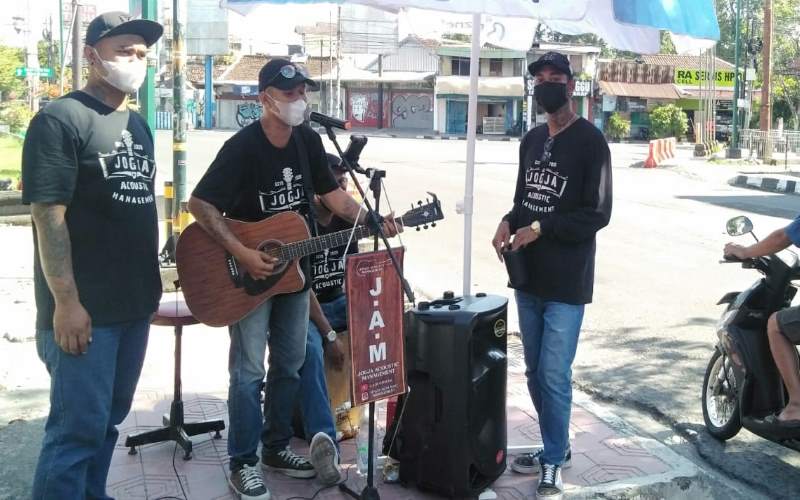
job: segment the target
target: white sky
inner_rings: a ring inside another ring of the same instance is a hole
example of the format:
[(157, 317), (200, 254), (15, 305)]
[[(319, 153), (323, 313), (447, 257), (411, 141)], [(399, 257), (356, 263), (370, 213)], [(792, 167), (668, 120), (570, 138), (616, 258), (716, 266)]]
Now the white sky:
[[(237, 34), (244, 41), (280, 43), (300, 43), (300, 37), (294, 33), (295, 26), (313, 24), (319, 21), (329, 21), (331, 12), (335, 12), (335, 7), (330, 4), (321, 3), (316, 5), (266, 5), (258, 8), (245, 18), (233, 12), (229, 12), (229, 32)], [(57, 34), (59, 0), (26, 0), (11, 2), (6, 0), (0, 12), (0, 44), (25, 46), (24, 34), (17, 34), (14, 29), (14, 17), (31, 18), (31, 34), (33, 38), (41, 38), (41, 32), (49, 15), (54, 17), (54, 30)], [(95, 4), (98, 13), (116, 10), (129, 11), (129, 0), (82, 0), (84, 4)], [(165, 5), (171, 6), (173, 0), (158, 0), (159, 10)], [(64, 4), (71, 4), (71, 0), (62, 0)]]

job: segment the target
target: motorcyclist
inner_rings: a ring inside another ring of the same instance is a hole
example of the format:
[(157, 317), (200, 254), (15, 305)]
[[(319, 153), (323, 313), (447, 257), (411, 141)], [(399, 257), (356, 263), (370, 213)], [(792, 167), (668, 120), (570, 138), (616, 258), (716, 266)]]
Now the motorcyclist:
[[(775, 362), (789, 395), (789, 402), (779, 414), (767, 417), (768, 422), (785, 427), (800, 428), (800, 367), (796, 350), (794, 345), (800, 344), (800, 306), (794, 306), (773, 313), (768, 320), (767, 329), (770, 348)], [(774, 231), (768, 237), (753, 245), (745, 246), (729, 243), (724, 246), (724, 256), (731, 256), (740, 259), (747, 259), (770, 255), (785, 249), (793, 244), (800, 247), (800, 215), (786, 227)]]

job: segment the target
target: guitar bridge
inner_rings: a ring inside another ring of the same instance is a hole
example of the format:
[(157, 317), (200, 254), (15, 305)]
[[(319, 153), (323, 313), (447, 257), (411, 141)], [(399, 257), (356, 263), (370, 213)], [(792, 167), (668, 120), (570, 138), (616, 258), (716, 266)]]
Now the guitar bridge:
[(226, 266), (230, 277), (233, 283), (236, 288), (241, 288), (243, 285), (243, 278), (239, 270), (238, 264), (235, 258), (231, 254), (227, 254), (226, 259)]

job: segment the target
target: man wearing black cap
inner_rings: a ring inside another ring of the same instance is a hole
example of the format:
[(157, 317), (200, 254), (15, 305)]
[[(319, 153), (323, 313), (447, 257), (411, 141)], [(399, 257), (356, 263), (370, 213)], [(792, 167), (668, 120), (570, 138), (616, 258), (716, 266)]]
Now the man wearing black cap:
[(123, 12), (110, 12), (97, 17), (87, 27), (84, 55), (91, 65), (87, 85), (56, 100), (34, 117), (27, 131), (22, 160), (23, 200), (31, 205), (35, 241), (34, 278), (37, 312), (36, 331), (37, 349), (51, 376), (50, 410), (34, 480), (33, 499), (106, 499), (107, 474), (118, 433), (116, 427), (129, 411), (145, 355), (151, 314), (156, 311), (162, 290), (157, 258), (158, 230), (153, 184), (155, 169), (152, 134), (143, 118), (127, 109), (128, 94), (137, 90), (145, 78), (147, 49), (161, 37), (163, 26), (151, 21), (133, 20)]
[[(333, 213), (347, 220), (364, 222), (366, 217), (358, 203), (338, 186), (328, 166), (321, 138), (304, 123), (307, 106), (305, 97), (306, 87), (318, 88), (303, 68), (284, 59), (273, 59), (259, 71), (259, 99), (264, 111), (261, 119), (245, 127), (226, 142), (192, 194), (188, 208), (205, 230), (233, 255), (254, 279), (263, 279), (274, 271), (276, 260), (263, 252), (246, 247), (230, 232), (223, 217), (255, 222), (284, 211), (297, 211), (314, 227), (311, 203), (315, 193)], [(315, 470), (335, 468), (335, 445), (329, 440), (320, 441), (321, 450), (311, 449), (311, 457), (322, 457), (312, 465), (288, 447), (292, 432), (291, 420), (300, 382), (299, 372), (304, 362), (309, 308), (310, 269), (307, 258), (302, 260), (307, 287), (299, 293), (275, 296), (231, 327), (228, 448), (231, 472), (229, 483), (242, 499), (267, 499), (269, 495), (258, 467), (257, 444), (262, 443), (262, 466), (293, 477), (308, 478), (315, 476)], [(265, 374), (264, 360), (267, 343), (270, 351), (264, 414), (260, 406), (260, 386)], [(396, 230), (389, 217), (384, 227), (389, 235), (395, 234)], [(320, 473), (323, 479), (334, 475)]]
[(501, 261), (505, 258), (522, 264), (516, 267), (509, 264), (511, 285), (515, 290), (524, 350), (528, 388), (538, 414), (543, 448), (534, 453), (517, 456), (510, 467), (522, 473), (541, 473), (537, 498), (559, 499), (564, 495), (560, 468), (569, 466), (571, 455), (568, 438), (571, 403), (571, 367), (576, 351), (585, 305), (592, 301), (596, 233), (608, 224), (611, 212), (612, 194), (610, 152), (602, 133), (586, 120), (578, 117), (571, 108), (571, 97), (575, 87), (569, 60), (561, 53), (547, 52), (528, 67), (535, 79), (534, 96), (547, 113), (547, 123), (528, 132), (520, 143), (520, 163), (513, 208), (501, 221), (492, 242)]

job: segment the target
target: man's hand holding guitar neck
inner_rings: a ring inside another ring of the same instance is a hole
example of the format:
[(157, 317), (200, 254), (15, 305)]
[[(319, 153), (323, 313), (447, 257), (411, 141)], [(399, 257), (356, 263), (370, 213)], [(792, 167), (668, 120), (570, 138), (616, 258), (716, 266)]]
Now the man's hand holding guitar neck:
[[(336, 215), (345, 220), (351, 222), (355, 222), (358, 217), (358, 224), (367, 224), (367, 212), (363, 210), (356, 200), (342, 189), (336, 189), (320, 197), (325, 207)], [(402, 226), (399, 226), (394, 220), (394, 213), (392, 212), (384, 218), (382, 228), (387, 238), (393, 237), (400, 232), (402, 232)]]
[(242, 244), (228, 227), (222, 214), (216, 207), (209, 203), (192, 196), (188, 205), (190, 211), (197, 221), (213, 239), (225, 248), (254, 279), (263, 279), (271, 275), (278, 263), (278, 259), (258, 250), (249, 248)]

